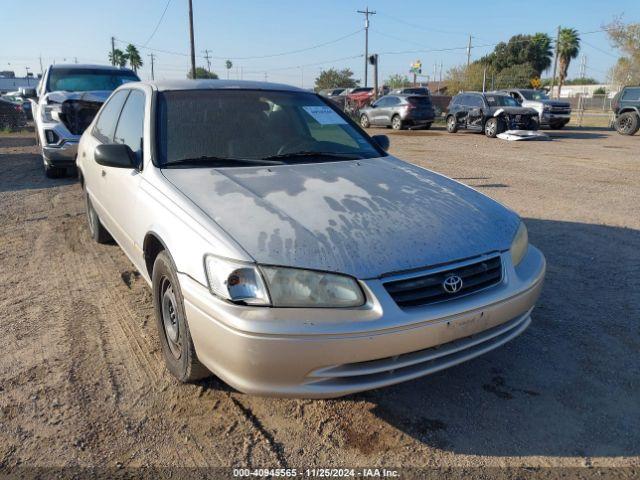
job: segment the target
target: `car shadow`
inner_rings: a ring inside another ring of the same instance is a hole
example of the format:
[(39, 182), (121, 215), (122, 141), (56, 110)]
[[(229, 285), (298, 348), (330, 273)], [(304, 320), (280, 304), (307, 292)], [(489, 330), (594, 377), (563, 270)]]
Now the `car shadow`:
[(42, 159), (39, 155), (31, 153), (2, 153), (0, 156), (0, 171), (2, 171), (2, 175), (0, 175), (0, 192), (7, 192), (58, 187), (75, 183), (78, 178), (72, 176), (68, 176), (56, 179), (50, 179), (45, 177)]
[(455, 453), (483, 456), (631, 456), (640, 454), (640, 384), (637, 376), (640, 369), (640, 333), (638, 321), (640, 317), (640, 231), (609, 226), (526, 218), (531, 241), (545, 253), (548, 265), (544, 291), (533, 314), (533, 323), (519, 338), (485, 355), (453, 368), (407, 383), (347, 397), (346, 401), (365, 401), (373, 404), (372, 413), (385, 422), (426, 445)]

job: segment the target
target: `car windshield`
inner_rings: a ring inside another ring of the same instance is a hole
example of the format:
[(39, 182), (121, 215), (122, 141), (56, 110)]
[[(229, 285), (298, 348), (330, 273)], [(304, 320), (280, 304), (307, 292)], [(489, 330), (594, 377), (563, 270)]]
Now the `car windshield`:
[(405, 94), (428, 95), (429, 91), (425, 88), (407, 88), (403, 90)]
[(109, 69), (102, 69), (54, 68), (49, 74), (47, 91), (51, 92), (56, 91), (91, 91), (96, 90), (111, 91), (125, 83), (139, 81), (139, 78), (132, 72), (127, 70)]
[(486, 99), (489, 106), (494, 107), (499, 106), (512, 107), (516, 107), (520, 106), (516, 100), (509, 96), (505, 95), (486, 95)]
[(548, 100), (549, 98), (545, 92), (544, 91), (534, 90), (524, 90), (519, 92), (521, 93), (521, 94), (525, 99), (533, 101)]
[(158, 166), (178, 165), (191, 166), (235, 166), (243, 164), (305, 163), (379, 157), (385, 155), (346, 117), (330, 104), (315, 94), (304, 92), (220, 89), (216, 90), (190, 90), (161, 92), (158, 96), (157, 133)]

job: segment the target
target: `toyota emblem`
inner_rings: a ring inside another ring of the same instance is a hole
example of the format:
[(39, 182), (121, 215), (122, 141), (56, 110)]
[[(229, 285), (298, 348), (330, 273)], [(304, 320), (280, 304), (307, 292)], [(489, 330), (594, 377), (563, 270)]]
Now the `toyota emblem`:
[(443, 281), (442, 286), (445, 291), (450, 294), (456, 293), (462, 289), (463, 283), (462, 279), (457, 275), (450, 275)]

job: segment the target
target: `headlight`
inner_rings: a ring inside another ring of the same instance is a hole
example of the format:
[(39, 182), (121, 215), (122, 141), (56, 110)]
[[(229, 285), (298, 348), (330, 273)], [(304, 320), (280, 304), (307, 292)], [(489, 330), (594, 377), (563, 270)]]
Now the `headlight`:
[(212, 293), (220, 297), (230, 301), (252, 305), (259, 305), (266, 306), (270, 305), (269, 296), (261, 275), (255, 265), (251, 264), (238, 262), (213, 256), (208, 254), (205, 258), (205, 269), (210, 288)]
[(271, 298), (274, 307), (317, 307), (334, 308), (357, 307), (364, 304), (364, 296), (357, 282), (352, 278), (347, 276), (329, 273), (298, 269), (274, 267), (260, 267), (265, 275)]
[(341, 308), (362, 306), (365, 302), (364, 294), (355, 280), (349, 276), (293, 268), (257, 266), (253, 264), (239, 262), (210, 255), (205, 256), (205, 269), (210, 288), (213, 294), (230, 301), (255, 306)]
[(42, 112), (42, 117), (44, 121), (49, 122), (60, 122), (59, 114), (61, 113), (61, 104), (47, 104), (43, 105)]
[(528, 247), (528, 233), (525, 224), (521, 221), (517, 231), (517, 232), (511, 245), (510, 250), (513, 265), (516, 266), (519, 264), (524, 257), (527, 251)]

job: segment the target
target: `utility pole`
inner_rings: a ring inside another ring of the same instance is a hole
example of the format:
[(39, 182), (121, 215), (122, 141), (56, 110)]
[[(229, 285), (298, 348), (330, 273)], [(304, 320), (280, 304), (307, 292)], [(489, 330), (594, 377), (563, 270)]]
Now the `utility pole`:
[(368, 39), (369, 19), (369, 15), (375, 15), (377, 12), (368, 10), (368, 5), (364, 11), (358, 10), (357, 13), (365, 14), (365, 43), (364, 62), (365, 66), (364, 75), (364, 87), (368, 86)]
[(192, 78), (195, 79), (196, 77), (195, 49), (194, 35), (193, 24), (193, 15), (192, 0), (188, 0), (189, 14), (189, 21), (190, 43), (191, 52), (190, 50)]
[(43, 70), (42, 57), (40, 54), (39, 58), (40, 68), (40, 73), (41, 77), (43, 74)]
[(373, 65), (374, 71), (374, 98), (377, 99), (378, 97), (378, 54), (373, 54), (371, 57)]
[(211, 58), (209, 54), (210, 50), (205, 49), (204, 51), (205, 55), (204, 58), (206, 59), (207, 65), (207, 69), (210, 74), (211, 72), (211, 65), (210, 58)]
[(155, 80), (154, 71), (154, 64), (155, 56), (152, 52), (149, 56), (151, 60), (151, 79), (154, 80)]
[(111, 40), (111, 56), (112, 66), (115, 66), (115, 39), (112, 35)]
[(555, 45), (555, 53), (553, 73), (551, 87), (551, 96), (553, 97), (554, 93), (554, 89), (557, 70), (558, 62), (559, 43), (560, 37), (560, 33), (561, 27), (559, 26), (558, 25), (557, 34)]
[(30, 78), (29, 75), (29, 69), (31, 69), (27, 66), (26, 68), (25, 66), (26, 72), (27, 85), (29, 86), (30, 83), (29, 78)]
[(483, 93), (486, 92), (486, 88), (487, 70), (486, 65), (483, 70), (483, 80), (482, 89)]
[(469, 67), (470, 63), (471, 54), (472, 44), (472, 35), (469, 35), (468, 45), (467, 52), (467, 68)]
[(77, 57), (74, 57), (74, 63), (77, 64), (78, 64), (78, 62)]

